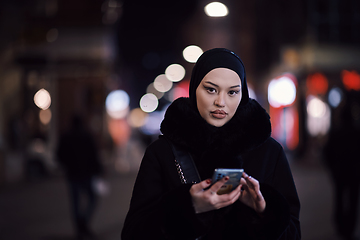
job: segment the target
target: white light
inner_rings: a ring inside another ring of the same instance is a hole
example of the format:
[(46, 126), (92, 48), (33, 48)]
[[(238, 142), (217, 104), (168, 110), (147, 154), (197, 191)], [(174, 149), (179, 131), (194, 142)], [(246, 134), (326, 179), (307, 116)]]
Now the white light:
[(175, 82), (181, 81), (184, 77), (185, 75), (185, 71), (184, 67), (178, 64), (173, 64), (171, 65), (170, 65), (166, 68), (165, 73), (166, 76), (170, 81)]
[(200, 57), (203, 52), (203, 51), (200, 47), (193, 45), (191, 45), (187, 47), (183, 50), (183, 56), (185, 60), (191, 63), (195, 63), (199, 57)]
[(228, 15), (228, 11), (227, 7), (223, 3), (217, 2), (214, 2), (207, 4), (204, 9), (204, 10), (206, 14), (207, 15), (211, 17), (223, 17), (227, 15)]
[(307, 107), (307, 111), (309, 115), (315, 118), (320, 118), (324, 116), (326, 111), (326, 106), (324, 102), (317, 98), (313, 97), (309, 101)]
[(326, 103), (319, 99), (313, 96), (309, 96), (307, 102), (307, 128), (311, 136), (324, 135), (329, 131), (330, 127), (330, 116), (331, 114), (329, 106)]
[(109, 115), (113, 118), (117, 119), (125, 117), (129, 110), (129, 106), (130, 100), (129, 96), (125, 91), (121, 90), (117, 90), (110, 92), (107, 97), (105, 102), (106, 106), (106, 110)]
[(49, 108), (51, 104), (51, 99), (50, 95), (48, 91), (44, 89), (40, 89), (34, 96), (34, 102), (40, 109), (45, 110)]
[(166, 74), (162, 74), (158, 76), (157, 76), (154, 81), (154, 88), (158, 91), (163, 93), (168, 91), (172, 88), (173, 84), (173, 82), (168, 79), (165, 75)]
[(329, 103), (332, 107), (336, 108), (340, 103), (342, 101), (342, 97), (343, 95), (341, 89), (340, 89), (336, 87), (337, 88), (332, 88), (329, 93), (328, 98)]
[(149, 113), (155, 111), (157, 109), (158, 105), (159, 104), (158, 99), (155, 95), (151, 93), (146, 93), (140, 100), (140, 108), (145, 112)]
[(150, 83), (147, 88), (146, 93), (151, 93), (155, 95), (158, 99), (161, 99), (164, 95), (164, 93), (163, 92), (159, 92), (155, 87), (154, 83)]
[(271, 106), (275, 107), (276, 108), (282, 107), (290, 105), (295, 101), (296, 95), (296, 88), (294, 82), (289, 78), (285, 76), (278, 79), (273, 79), (270, 83), (268, 87), (268, 100)]

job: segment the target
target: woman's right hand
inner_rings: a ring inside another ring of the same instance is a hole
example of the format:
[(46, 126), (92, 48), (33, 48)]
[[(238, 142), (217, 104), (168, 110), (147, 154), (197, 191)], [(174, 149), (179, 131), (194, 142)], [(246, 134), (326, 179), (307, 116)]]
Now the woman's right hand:
[(212, 185), (208, 190), (203, 190), (207, 188), (211, 185), (211, 180), (209, 179), (203, 181), (199, 183), (195, 184), (190, 188), (190, 192), (192, 199), (193, 205), (196, 213), (200, 213), (222, 208), (230, 205), (234, 203), (240, 197), (241, 189), (242, 185), (240, 185), (234, 190), (227, 194), (218, 195), (217, 192), (225, 182), (229, 181), (229, 177), (226, 176)]

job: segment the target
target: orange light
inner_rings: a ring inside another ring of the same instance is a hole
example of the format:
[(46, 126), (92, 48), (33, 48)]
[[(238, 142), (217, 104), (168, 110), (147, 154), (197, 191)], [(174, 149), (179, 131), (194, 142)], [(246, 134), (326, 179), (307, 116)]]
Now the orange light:
[(342, 73), (342, 81), (344, 85), (347, 90), (354, 90), (359, 91), (360, 89), (360, 75), (355, 71), (351, 71), (343, 70)]
[(289, 149), (292, 150), (296, 149), (299, 143), (299, 118), (297, 109), (292, 109), (292, 111), (291, 113), (293, 117), (293, 125), (289, 132), (288, 130), (288, 135), (286, 140), (286, 144)]
[(130, 138), (131, 130), (125, 119), (115, 119), (109, 118), (108, 123), (108, 127), (109, 133), (112, 138), (114, 142), (117, 146), (125, 146), (129, 139)]
[(324, 94), (327, 92), (328, 86), (328, 81), (324, 74), (318, 73), (314, 73), (316, 74), (309, 75), (306, 80), (306, 85), (310, 94), (316, 95), (317, 94)]

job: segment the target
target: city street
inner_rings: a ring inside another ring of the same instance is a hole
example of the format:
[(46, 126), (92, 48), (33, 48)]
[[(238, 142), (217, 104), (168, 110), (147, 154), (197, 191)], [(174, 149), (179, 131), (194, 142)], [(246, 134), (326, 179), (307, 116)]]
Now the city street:
[[(66, 183), (62, 176), (56, 176), (31, 182), (16, 183), (2, 186), (0, 190), (0, 240), (70, 240), (74, 239), (71, 221)], [(302, 240), (336, 240), (341, 238), (336, 237), (334, 228), (331, 221), (331, 210), (333, 201), (331, 183), (330, 179), (325, 169), (320, 164), (306, 163), (297, 161), (291, 163), (291, 165), (302, 206), (301, 213)], [(136, 175), (136, 171), (129, 173), (109, 173), (107, 177), (111, 188), (109, 194), (101, 198), (92, 225), (98, 239), (105, 240), (119, 240), (124, 219), (127, 211), (133, 185)], [(358, 227), (357, 232), (357, 238), (360, 232)]]

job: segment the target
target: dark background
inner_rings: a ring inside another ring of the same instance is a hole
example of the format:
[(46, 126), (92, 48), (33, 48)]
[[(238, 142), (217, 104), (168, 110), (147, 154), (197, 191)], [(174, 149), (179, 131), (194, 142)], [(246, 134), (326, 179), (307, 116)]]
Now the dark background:
[[(140, 0), (91, 0), (1, 0), (0, 5), (0, 198), (20, 213), (10, 218), (0, 217), (0, 224), (10, 227), (3, 239), (17, 239), (9, 237), (16, 232), (16, 219), (25, 217), (21, 213), (30, 211), (23, 202), (27, 202), (25, 189), (38, 189), (39, 194), (46, 194), (52, 183), (59, 184), (63, 192), (63, 174), (56, 161), (55, 152), (59, 137), (68, 127), (71, 116), (75, 113), (82, 115), (96, 139), (103, 163), (108, 170), (108, 177), (113, 183), (113, 191), (123, 187), (127, 189), (117, 218), (111, 217), (111, 210), (104, 210), (101, 216), (117, 222), (113, 232), (117, 236), (123, 220), (137, 167), (144, 149), (156, 136), (147, 136), (137, 129), (122, 126), (119, 131), (125, 136), (119, 144), (109, 132), (109, 118), (106, 114), (105, 105), (106, 96), (113, 90), (123, 89), (130, 95), (130, 109), (138, 108), (141, 97), (149, 84), (171, 64), (178, 63), (185, 67), (186, 73), (184, 81), (189, 80), (193, 64), (185, 61), (182, 56), (183, 49), (190, 45), (200, 46), (204, 51), (216, 47), (226, 47), (237, 53), (245, 64), (249, 83), (257, 95), (258, 101), (268, 110), (267, 89), (268, 81), (284, 72), (292, 72), (298, 80), (298, 95), (306, 95), (306, 77), (319, 71), (326, 76), (330, 86), (344, 87), (341, 80), (341, 70), (360, 71), (360, 2), (355, 0), (286, 0), (264, 1), (223, 0), (229, 10), (229, 15), (221, 18), (211, 18), (205, 15), (203, 8), (210, 0), (186, 0), (176, 1), (156, 0), (152, 1)], [(306, 184), (314, 180), (328, 185), (319, 185), (331, 199), (331, 184), (323, 160), (322, 151), (328, 135), (310, 136), (306, 129), (306, 112), (299, 96), (295, 105), (300, 115), (299, 144), (294, 150), (286, 149), (291, 162), (301, 199), (305, 199), (304, 221), (305, 235), (310, 239), (322, 239), (311, 221), (311, 192)], [(50, 123), (43, 125), (38, 118), (39, 110), (33, 102), (33, 95), (41, 88), (47, 89), (52, 97), (51, 109), (52, 117)], [(38, 149), (37, 157), (43, 166), (38, 169), (31, 168), (28, 163)], [(109, 229), (110, 225), (97, 221), (97, 229)], [(116, 205), (114, 197), (123, 197), (114, 193), (113, 198), (106, 200)], [(161, 98), (160, 108), (170, 102)], [(341, 120), (341, 115), (334, 115), (335, 122)], [(330, 199), (325, 199), (326, 206), (331, 208)], [(103, 233), (103, 239), (110, 239), (110, 234)], [(0, 210), (5, 211), (6, 207), (2, 203)], [(318, 97), (326, 98), (328, 92)], [(15, 199), (11, 205), (7, 199)], [(49, 220), (59, 218), (48, 216)], [(29, 238), (31, 231), (25, 231)]]

